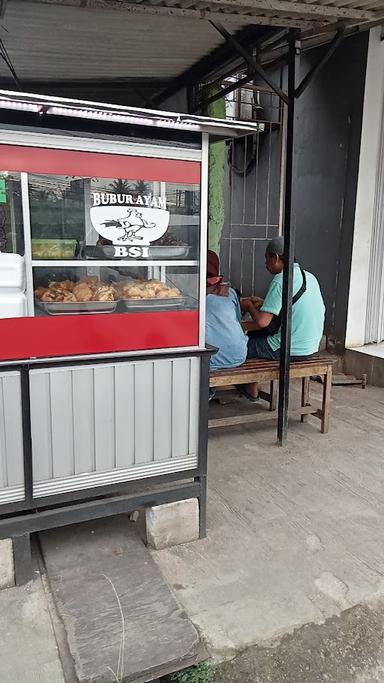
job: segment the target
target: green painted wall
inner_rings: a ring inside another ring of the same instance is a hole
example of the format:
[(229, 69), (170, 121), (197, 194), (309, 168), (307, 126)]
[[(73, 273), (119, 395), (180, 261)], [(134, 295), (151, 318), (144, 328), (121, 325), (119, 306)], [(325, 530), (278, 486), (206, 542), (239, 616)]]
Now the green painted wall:
[[(226, 150), (224, 142), (214, 143), (209, 145), (209, 164), (208, 187), (208, 248), (220, 254), (220, 241), (222, 232), (224, 225), (224, 196), (225, 174), (225, 158)], [(209, 116), (217, 118), (225, 118), (225, 102), (223, 98), (209, 105), (207, 112)]]

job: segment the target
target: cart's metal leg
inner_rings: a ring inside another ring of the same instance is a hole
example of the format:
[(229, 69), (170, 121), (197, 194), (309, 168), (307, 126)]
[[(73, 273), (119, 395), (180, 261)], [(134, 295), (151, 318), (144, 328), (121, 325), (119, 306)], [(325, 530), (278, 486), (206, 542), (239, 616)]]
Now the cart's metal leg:
[(207, 534), (207, 480), (206, 476), (200, 477), (200, 484), (199, 507), (199, 538), (205, 538)]
[(208, 418), (209, 396), (209, 356), (205, 355), (201, 357), (200, 368), (200, 396), (199, 419), (198, 467), (198, 475), (196, 478), (200, 485), (199, 498), (199, 534), (200, 538), (204, 538), (207, 533), (206, 523), (207, 515), (207, 459), (208, 437)]
[(32, 561), (31, 551), (30, 534), (28, 533), (13, 537), (13, 551), (14, 555), (15, 581), (16, 585), (22, 585), (32, 580), (33, 576)]

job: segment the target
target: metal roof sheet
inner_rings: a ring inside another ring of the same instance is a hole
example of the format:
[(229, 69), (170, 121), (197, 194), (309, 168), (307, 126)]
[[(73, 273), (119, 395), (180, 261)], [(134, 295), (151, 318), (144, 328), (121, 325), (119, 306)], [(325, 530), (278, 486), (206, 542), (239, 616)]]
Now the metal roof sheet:
[[(31, 3), (20, 0), (10, 0), (1, 23), (6, 28), (0, 33), (20, 81), (82, 79), (115, 80), (119, 78), (172, 78), (181, 74), (191, 65), (223, 42), (221, 38), (208, 23), (189, 18), (126, 13), (112, 9), (90, 9), (63, 5)], [(235, 31), (244, 26), (240, 17), (229, 22), (230, 30)], [(6, 64), (0, 62), (0, 76), (9, 76)]]
[[(331, 32), (342, 22), (346, 26), (366, 25), (384, 18), (384, 0), (109, 0), (0, 0), (1, 22), (3, 29), (0, 33), (19, 79), (26, 82), (34, 79), (68, 81), (75, 79), (115, 80), (121, 78), (174, 78), (223, 43), (223, 39), (208, 22), (209, 18), (220, 20), (231, 33), (251, 24), (298, 26), (304, 30), (304, 38)], [(0, 77), (10, 75), (3, 61), (0, 65)]]

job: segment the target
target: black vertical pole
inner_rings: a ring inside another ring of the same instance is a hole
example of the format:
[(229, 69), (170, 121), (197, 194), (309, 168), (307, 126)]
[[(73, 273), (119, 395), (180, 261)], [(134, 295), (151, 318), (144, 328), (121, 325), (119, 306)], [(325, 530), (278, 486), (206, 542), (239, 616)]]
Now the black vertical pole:
[(285, 179), (284, 222), (284, 258), (282, 304), (280, 364), (278, 419), (277, 437), (279, 445), (283, 445), (287, 437), (288, 419), (289, 387), (290, 343), (291, 333), (292, 295), (293, 268), (295, 245), (295, 225), (292, 214), (293, 171), (294, 163), (294, 130), (295, 108), (295, 90), (300, 52), (299, 33), (296, 28), (289, 31), (288, 78), (287, 129)]

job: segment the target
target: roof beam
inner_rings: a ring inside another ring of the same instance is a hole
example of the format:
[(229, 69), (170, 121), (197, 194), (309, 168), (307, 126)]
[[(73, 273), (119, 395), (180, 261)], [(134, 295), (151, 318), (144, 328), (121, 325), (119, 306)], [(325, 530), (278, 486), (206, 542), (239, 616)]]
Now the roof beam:
[[(234, 65), (238, 66), (239, 60), (237, 51), (232, 47), (225, 43), (214, 50), (187, 69), (175, 79), (172, 84), (156, 97), (154, 98), (153, 103), (160, 104), (183, 88), (188, 87), (192, 87), (220, 70), (220, 76), (224, 70), (230, 68)], [(254, 47), (261, 40), (272, 36), (276, 31), (276, 29), (260, 29), (257, 27), (247, 27), (236, 33), (236, 36), (245, 47)]]
[(247, 84), (252, 79), (252, 75), (248, 74), (241, 79), (230, 84), (225, 87), (219, 89), (216, 93), (211, 95), (205, 99), (203, 99), (193, 108), (192, 112), (199, 110), (199, 109), (203, 111), (207, 106), (218, 100), (223, 98), (227, 95), (236, 90)]
[[(292, 0), (200, 0), (188, 1), (184, 7), (167, 6), (166, 0), (154, 0), (155, 4), (141, 4), (141, 0), (26, 0), (39, 4), (51, 4), (72, 6), (84, 9), (103, 9), (127, 11), (132, 14), (155, 14), (170, 16), (184, 16), (194, 18), (207, 18), (207, 15), (214, 20), (215, 10), (220, 14), (220, 18), (242, 17), (245, 21), (262, 24), (266, 14), (270, 15), (268, 19), (270, 25), (282, 25), (276, 17), (276, 13), (281, 14), (287, 17), (284, 21), (284, 26), (294, 26), (295, 15), (302, 18), (311, 16), (314, 20), (329, 17), (344, 19), (358, 19), (362, 21), (374, 20), (374, 12), (358, 9), (319, 4), (310, 0), (306, 2), (299, 2)], [(250, 12), (262, 13), (262, 15), (256, 14), (250, 14)], [(224, 16), (222, 9), (226, 10)]]
[(364, 21), (374, 19), (374, 14), (369, 11), (357, 9), (351, 9), (314, 3), (312, 4), (287, 0), (196, 0), (195, 5), (197, 6), (202, 3), (206, 6), (208, 4), (213, 7), (231, 8), (233, 9), (237, 8), (237, 12), (243, 16), (244, 12), (252, 11), (270, 13), (282, 13), (288, 16), (292, 16), (296, 15), (323, 19), (329, 17), (335, 17), (341, 19), (358, 19)]
[[(50, 79), (23, 79), (23, 87), (25, 88), (42, 90), (48, 88), (55, 90), (122, 90), (135, 88), (157, 90), (164, 89), (173, 83), (173, 78), (141, 78), (136, 78), (96, 79), (98, 80), (88, 79), (58, 79), (54, 80)], [(0, 76), (0, 84), (10, 80), (4, 76)]]
[[(204, 8), (200, 9), (193, 9), (178, 7), (171, 7), (160, 5), (145, 5), (123, 0), (117, 2), (117, 0), (87, 0), (25, 0), (31, 3), (55, 5), (64, 5), (86, 9), (113, 9), (120, 10), (132, 15), (179, 17), (183, 17), (192, 19), (203, 20), (211, 19), (213, 20), (234, 19), (238, 22), (240, 18), (243, 24), (247, 24), (286, 27), (296, 27), (309, 28), (314, 24), (308, 21), (298, 18), (282, 17), (281, 19), (275, 16), (257, 15), (245, 13), (239, 13), (234, 2), (232, 3), (233, 11), (228, 11), (224, 13), (220, 11), (216, 11), (206, 8), (207, 2), (204, 3)], [(313, 19), (321, 19), (322, 17), (317, 16), (313, 13)], [(276, 10), (271, 10), (272, 13), (276, 15)], [(280, 1), (290, 4), (287, 0)], [(274, 2), (279, 2), (279, 0), (270, 0)], [(198, 4), (194, 1), (194, 5)]]
[(332, 41), (328, 44), (326, 52), (322, 56), (316, 63), (309, 71), (295, 90), (295, 97), (299, 98), (318, 73), (324, 66), (328, 61), (343, 40), (345, 36), (345, 29), (343, 28), (338, 31)]
[(224, 37), (226, 41), (232, 45), (245, 61), (248, 65), (249, 69), (260, 76), (283, 101), (288, 105), (288, 99), (286, 93), (281, 90), (271, 79), (268, 73), (263, 68), (243, 46), (239, 43), (237, 39), (230, 34), (221, 24), (211, 21), (212, 26)]

